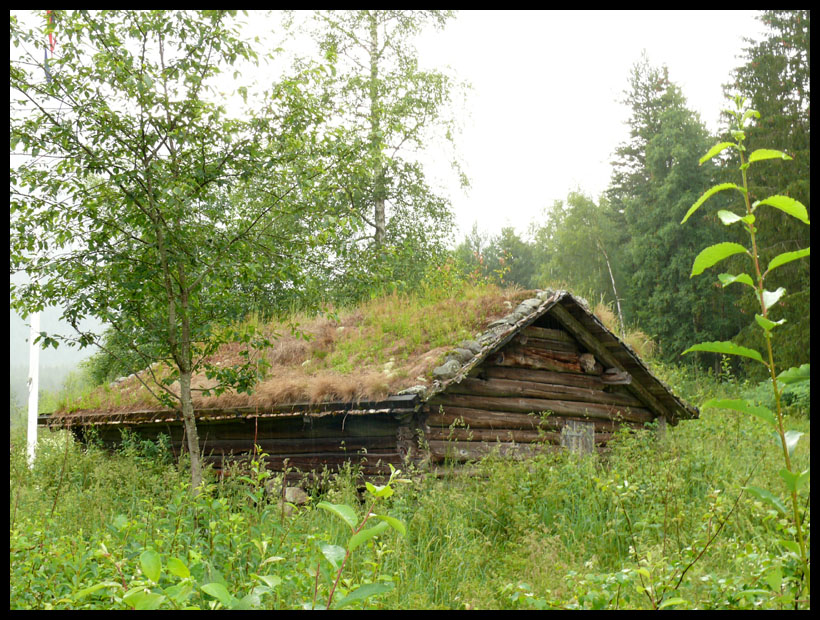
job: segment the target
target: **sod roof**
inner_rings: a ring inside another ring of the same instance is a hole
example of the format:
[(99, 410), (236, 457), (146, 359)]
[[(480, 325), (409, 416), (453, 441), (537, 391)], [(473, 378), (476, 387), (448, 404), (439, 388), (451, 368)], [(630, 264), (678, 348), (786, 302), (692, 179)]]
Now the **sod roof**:
[[(250, 394), (230, 392), (205, 397), (200, 391), (214, 386), (202, 375), (193, 377), (194, 405), (198, 419), (240, 415), (277, 415), (284, 412), (346, 410), (357, 408), (384, 410), (409, 409), (459, 381), (526, 327), (548, 314), (607, 367), (627, 372), (634, 380), (630, 388), (651, 410), (673, 422), (698, 416), (698, 410), (680, 399), (654, 375), (636, 353), (609, 330), (590, 309), (586, 301), (565, 291), (531, 291), (486, 286), (462, 289), (450, 297), (420, 298), (394, 295), (369, 301), (351, 310), (317, 317), (290, 317), (291, 324), (298, 324), (298, 331), (289, 331), (282, 323), (263, 326), (270, 335), (278, 335), (274, 347), (264, 352), (269, 366), (266, 374)], [(135, 375), (97, 389), (81, 403), (67, 403), (49, 419), (54, 422), (68, 418), (78, 423), (111, 423), (169, 421), (178, 417), (175, 411), (161, 408)], [(228, 366), (241, 360), (240, 344), (223, 345), (211, 361)]]
[[(513, 288), (504, 289), (494, 286), (464, 287), (450, 296), (415, 297), (391, 295), (365, 302), (354, 308), (312, 317), (294, 316), (283, 322), (275, 322), (262, 326), (263, 332), (275, 337), (274, 346), (263, 353), (269, 365), (262, 380), (255, 387), (252, 394), (225, 392), (218, 396), (204, 396), (201, 390), (215, 385), (202, 374), (192, 377), (195, 410), (257, 407), (261, 410), (289, 403), (301, 403), (378, 401), (413, 386), (433, 386), (432, 372), (459, 341), (472, 339), (490, 323), (510, 313), (520, 301), (533, 296), (536, 292)], [(78, 400), (63, 402), (54, 416), (150, 410), (164, 410), (135, 375), (98, 388)], [(225, 366), (241, 362), (243, 345), (236, 343), (222, 346), (210, 361)], [(142, 371), (141, 378), (148, 382), (148, 372)], [(178, 383), (170, 388), (178, 394)], [(163, 372), (155, 367), (155, 374)]]

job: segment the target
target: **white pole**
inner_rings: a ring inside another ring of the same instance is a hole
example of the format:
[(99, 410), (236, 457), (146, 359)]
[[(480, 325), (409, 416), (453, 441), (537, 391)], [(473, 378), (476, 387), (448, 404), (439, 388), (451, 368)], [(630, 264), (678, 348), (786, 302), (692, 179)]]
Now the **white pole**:
[(38, 395), (39, 379), (39, 355), (40, 345), (34, 342), (35, 338), (39, 335), (40, 327), (40, 321), (39, 312), (36, 312), (31, 315), (31, 325), (29, 342), (30, 346), (28, 388), (29, 392), (28, 397), (28, 416), (27, 437), (28, 459), (29, 466), (33, 465), (37, 440)]

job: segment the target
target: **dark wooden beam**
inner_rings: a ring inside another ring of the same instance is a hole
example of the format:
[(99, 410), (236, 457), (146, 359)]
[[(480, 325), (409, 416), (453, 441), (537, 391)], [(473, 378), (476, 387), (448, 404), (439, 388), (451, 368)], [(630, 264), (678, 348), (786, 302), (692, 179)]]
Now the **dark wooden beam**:
[[(557, 302), (549, 311), (580, 343), (590, 351), (606, 366), (616, 368), (620, 371), (626, 372), (625, 368), (612, 352), (605, 347), (596, 337), (563, 307)], [(657, 414), (665, 416), (671, 421), (674, 417), (667, 407), (663, 405), (660, 401), (638, 382), (634, 380), (626, 386), (632, 392)]]

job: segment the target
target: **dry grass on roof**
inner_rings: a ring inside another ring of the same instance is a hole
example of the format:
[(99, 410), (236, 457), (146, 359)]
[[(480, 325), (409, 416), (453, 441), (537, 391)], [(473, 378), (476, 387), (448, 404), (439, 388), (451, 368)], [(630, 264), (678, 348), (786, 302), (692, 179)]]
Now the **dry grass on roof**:
[[(415, 385), (430, 385), (432, 369), (440, 364), (445, 354), (463, 340), (475, 338), (490, 322), (507, 314), (522, 300), (534, 295), (534, 291), (483, 285), (462, 288), (449, 297), (426, 298), (394, 294), (368, 301), (354, 308), (312, 317), (292, 316), (287, 322), (267, 324), (261, 327), (270, 335), (278, 334), (273, 347), (262, 354), (269, 365), (262, 380), (250, 395), (232, 392), (206, 397), (195, 391), (194, 402), (196, 408), (267, 407), (298, 402), (359, 401), (378, 400)], [(159, 408), (156, 402), (136, 378), (132, 377), (114, 386), (99, 387), (80, 404), (65, 405), (62, 409), (75, 410), (119, 411)], [(241, 344), (225, 344), (210, 360), (225, 366), (241, 361)], [(193, 376), (192, 387), (199, 389), (213, 387), (204, 376)], [(298, 325), (294, 333), (288, 325)]]

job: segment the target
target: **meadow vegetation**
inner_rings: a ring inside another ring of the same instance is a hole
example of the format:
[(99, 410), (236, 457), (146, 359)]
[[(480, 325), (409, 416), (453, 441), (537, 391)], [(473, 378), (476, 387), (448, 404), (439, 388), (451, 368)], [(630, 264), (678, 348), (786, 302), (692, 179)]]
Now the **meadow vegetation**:
[[(391, 496), (379, 498), (379, 510), (404, 524), (405, 534), (386, 526), (357, 548), (344, 565), (332, 607), (405, 608), (794, 608), (793, 577), (799, 572), (797, 556), (777, 543), (791, 523), (773, 505), (750, 496), (743, 487), (778, 489), (778, 451), (760, 449), (774, 441), (764, 421), (734, 412), (708, 409), (698, 419), (670, 427), (660, 440), (653, 428), (620, 437), (608, 453), (580, 458), (559, 452), (520, 462), (492, 458), (438, 477), (414, 471), (402, 472)], [(176, 464), (167, 447), (126, 436), (119, 451), (111, 455), (93, 442), (82, 446), (64, 432), (47, 432), (41, 437), (33, 470), (26, 467), (24, 438), (13, 435), (10, 456), (10, 608), (286, 608), (321, 607), (333, 587), (351, 527), (319, 504), (348, 505), (361, 519), (370, 505), (360, 491), (355, 465), (338, 475), (319, 476), (308, 488), (311, 501), (293, 510), (263, 490), (279, 479), (254, 464), (222, 480), (209, 479), (206, 492), (192, 499), (185, 459)], [(766, 390), (739, 381), (726, 366), (718, 376), (695, 368), (653, 364), (653, 371), (689, 402), (741, 394), (752, 399)], [(786, 409), (787, 428), (806, 433), (794, 455), (799, 469), (810, 467), (809, 397), (797, 392)], [(810, 531), (810, 484), (799, 493), (806, 531)]]

